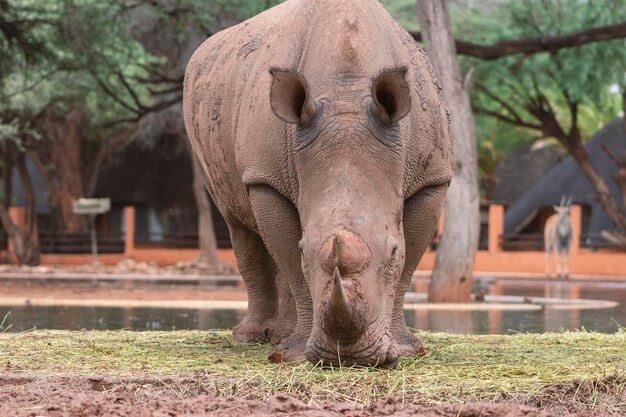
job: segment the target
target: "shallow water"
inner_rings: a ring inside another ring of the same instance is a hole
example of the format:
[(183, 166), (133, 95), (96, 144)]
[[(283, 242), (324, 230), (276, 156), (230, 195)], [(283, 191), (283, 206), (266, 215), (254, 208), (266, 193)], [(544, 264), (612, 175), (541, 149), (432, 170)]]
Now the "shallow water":
[[(618, 301), (619, 305), (615, 308), (588, 310), (554, 310), (548, 309), (537, 311), (447, 311), (407, 310), (405, 316), (408, 326), (415, 329), (473, 334), (505, 334), (517, 332), (540, 332), (583, 329), (607, 333), (615, 332), (620, 325), (626, 326), (626, 283), (565, 282), (544, 282), (517, 280), (501, 280), (496, 283), (478, 279), (474, 290), (493, 295), (519, 295), (537, 297), (550, 297), (596, 299)], [(29, 305), (0, 307), (0, 324), (6, 313), (10, 312), (3, 327), (10, 325), (9, 332), (17, 332), (32, 329), (67, 329), (71, 330), (86, 329), (127, 329), (141, 331), (184, 329), (230, 329), (242, 319), (245, 310), (223, 309), (126, 308), (122, 307), (37, 307)], [(425, 291), (427, 281), (417, 278), (414, 283), (415, 291)], [(152, 284), (155, 292), (163, 291), (158, 284)], [(167, 290), (172, 291), (172, 286), (168, 285)]]

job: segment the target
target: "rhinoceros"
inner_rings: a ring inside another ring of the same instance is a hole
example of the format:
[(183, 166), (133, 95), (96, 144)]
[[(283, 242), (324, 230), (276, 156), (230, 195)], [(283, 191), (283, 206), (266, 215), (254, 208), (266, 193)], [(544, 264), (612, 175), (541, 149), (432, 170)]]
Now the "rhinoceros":
[(404, 297), (418, 262), (432, 239), (451, 177), (453, 160), (449, 119), (434, 72), (424, 52), (375, 0), (288, 0), (242, 23), (211, 36), (196, 50), (187, 67), (184, 84), (184, 119), (189, 139), (209, 192), (228, 225), (237, 262), (248, 292), (248, 310), (232, 333), (238, 341), (268, 341), (274, 345), (269, 359), (288, 361), (305, 356), (310, 362), (332, 365), (394, 366), (399, 356), (420, 355), (424, 348), (406, 325), (403, 313)]

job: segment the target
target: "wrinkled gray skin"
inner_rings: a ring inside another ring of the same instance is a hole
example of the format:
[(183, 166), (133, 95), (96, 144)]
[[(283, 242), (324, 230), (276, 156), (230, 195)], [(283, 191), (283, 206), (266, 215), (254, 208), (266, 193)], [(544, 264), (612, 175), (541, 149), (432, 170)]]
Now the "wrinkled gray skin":
[(304, 355), (311, 361), (327, 364), (394, 366), (398, 356), (424, 353), (420, 343), (406, 327), (402, 308), (405, 293), (416, 265), (433, 235), (452, 173), (452, 152), (448, 118), (431, 66), (412, 38), (396, 24), (376, 0), (290, 0), (243, 23), (212, 36), (196, 51), (187, 68), (184, 90), (185, 123), (193, 150), (199, 159), (209, 191), (229, 225), (238, 265), (248, 289), (249, 307), (244, 319), (234, 330), (235, 338), (242, 341), (269, 341), (275, 346), (270, 360), (293, 360)]

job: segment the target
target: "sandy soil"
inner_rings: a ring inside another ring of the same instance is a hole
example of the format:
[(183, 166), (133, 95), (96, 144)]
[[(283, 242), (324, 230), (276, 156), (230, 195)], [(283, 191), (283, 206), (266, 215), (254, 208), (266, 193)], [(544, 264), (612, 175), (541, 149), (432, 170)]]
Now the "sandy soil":
[(132, 416), (136, 417), (153, 416), (263, 416), (270, 415), (310, 417), (319, 416), (346, 416), (357, 417), (364, 416), (489, 417), (530, 417), (612, 415), (604, 411), (593, 412), (573, 410), (561, 401), (544, 404), (545, 409), (509, 402), (495, 403), (467, 403), (459, 405), (446, 405), (429, 408), (416, 405), (403, 405), (403, 401), (383, 397), (370, 406), (362, 407), (347, 403), (340, 403), (315, 406), (307, 405), (295, 398), (286, 395), (276, 394), (264, 399), (251, 399), (217, 396), (209, 380), (201, 378), (174, 379), (170, 378), (133, 379), (92, 378), (61, 376), (13, 375), (0, 375), (0, 416), (35, 417)]

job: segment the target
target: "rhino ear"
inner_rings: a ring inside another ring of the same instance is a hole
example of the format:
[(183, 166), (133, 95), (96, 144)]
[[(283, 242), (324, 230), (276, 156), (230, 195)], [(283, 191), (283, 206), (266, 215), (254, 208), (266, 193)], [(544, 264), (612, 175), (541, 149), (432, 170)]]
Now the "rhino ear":
[(313, 115), (315, 111), (315, 103), (310, 97), (306, 83), (300, 75), (295, 72), (275, 69), (271, 69), (273, 80), (270, 95), (270, 102), (273, 112), (280, 118), (286, 122), (301, 125), (306, 125)]
[(406, 69), (383, 71), (374, 81), (372, 87), (372, 94), (375, 114), (384, 122), (390, 124), (396, 123), (405, 117), (409, 112), (411, 108), (411, 103), (410, 90), (405, 78)]

